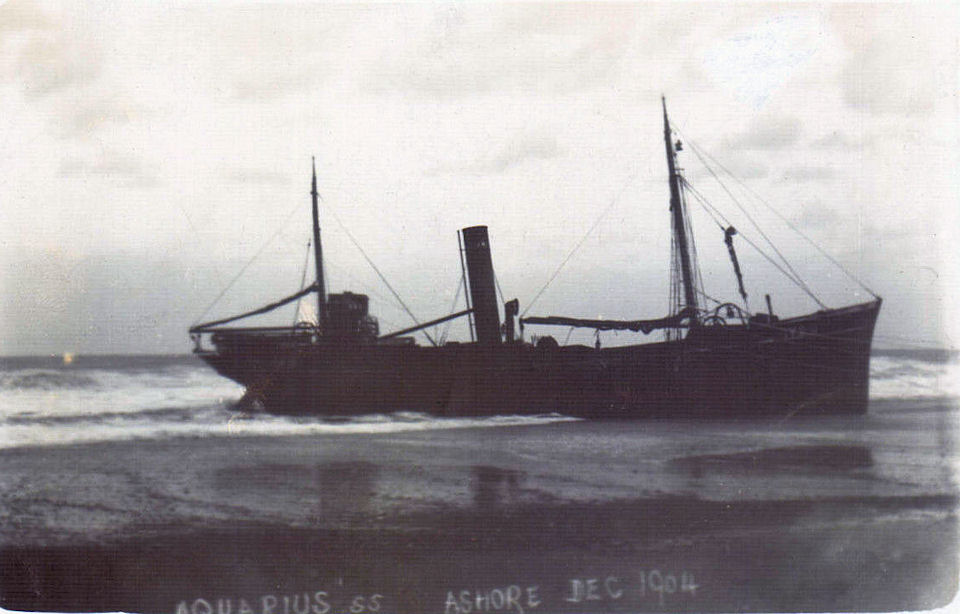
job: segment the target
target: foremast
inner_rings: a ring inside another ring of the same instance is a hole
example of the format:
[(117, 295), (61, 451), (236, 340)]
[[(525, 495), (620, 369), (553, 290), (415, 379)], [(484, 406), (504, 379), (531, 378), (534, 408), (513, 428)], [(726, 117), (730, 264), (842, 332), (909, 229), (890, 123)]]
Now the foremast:
[(326, 289), (324, 277), (322, 250), (320, 235), (317, 180), (315, 164), (315, 158), (312, 158), (312, 181), (311, 190), (312, 202), (313, 238), (315, 261), (316, 274), (317, 312), (318, 324), (323, 321), (323, 318), (326, 311)]
[[(696, 252), (688, 221), (685, 217), (685, 203), (682, 190), (683, 182), (676, 165), (676, 155), (664, 97), (662, 97), (665, 148), (669, 172), (670, 204), (674, 237), (672, 249), (671, 298), (671, 312), (667, 317), (657, 319), (635, 320), (614, 320), (574, 318), (559, 316), (533, 316), (520, 318), (520, 325), (546, 325), (591, 328), (597, 331), (606, 330), (626, 330), (648, 334), (655, 330), (665, 330), (667, 341), (680, 337), (680, 330), (684, 328), (694, 328), (700, 325), (697, 297), (699, 276), (696, 264)], [(682, 298), (676, 282), (679, 275), (682, 287)]]
[(685, 304), (678, 309), (678, 313), (685, 311), (690, 314), (690, 326), (697, 325), (697, 313), (698, 307), (690, 244), (687, 234), (687, 226), (681, 193), (681, 180), (676, 167), (676, 154), (672, 139), (672, 135), (665, 103), (665, 97), (662, 97), (664, 128), (664, 139), (669, 175), (670, 197), (670, 209), (672, 213), (672, 222), (675, 241), (679, 254), (681, 278)]

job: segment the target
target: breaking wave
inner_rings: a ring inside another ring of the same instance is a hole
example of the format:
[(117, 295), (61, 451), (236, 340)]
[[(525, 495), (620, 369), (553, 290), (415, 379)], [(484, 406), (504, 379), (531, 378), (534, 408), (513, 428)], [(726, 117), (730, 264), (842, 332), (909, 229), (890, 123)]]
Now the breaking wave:
[(377, 414), (355, 417), (296, 417), (238, 413), (230, 409), (230, 402), (218, 405), (186, 408), (172, 408), (132, 413), (123, 412), (84, 416), (21, 415), (0, 423), (0, 448), (43, 445), (62, 445), (102, 441), (151, 440), (186, 437), (314, 435), (349, 435), (471, 428), (514, 426), (574, 420), (557, 414), (546, 414), (538, 416), (501, 416), (470, 418), (439, 418), (423, 414), (415, 415), (405, 411), (392, 414)]
[(498, 416), (479, 418), (439, 418), (422, 413), (405, 411), (357, 416), (281, 416), (241, 413), (231, 409), (243, 394), (243, 387), (220, 376), (197, 359), (128, 357), (100, 357), (85, 364), (52, 364), (50, 359), (23, 360), (12, 364), (10, 358), (0, 362), (0, 448), (182, 437), (389, 433), (421, 430), (503, 426), (543, 423), (571, 419), (555, 414), (536, 416)]
[(919, 357), (879, 355), (871, 358), (871, 374), (870, 389), (872, 398), (900, 398), (960, 396), (960, 361), (955, 357), (949, 360), (929, 360)]
[(78, 389), (95, 387), (97, 383), (96, 379), (86, 374), (60, 371), (39, 370), (17, 373), (0, 373), (0, 391), (24, 389), (29, 390), (41, 390)]

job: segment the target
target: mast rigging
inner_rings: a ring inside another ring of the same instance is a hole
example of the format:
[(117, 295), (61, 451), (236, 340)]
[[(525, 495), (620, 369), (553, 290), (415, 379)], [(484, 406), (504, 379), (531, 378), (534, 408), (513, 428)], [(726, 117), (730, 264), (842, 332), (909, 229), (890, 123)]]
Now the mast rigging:
[(323, 269), (322, 248), (320, 239), (320, 235), (317, 181), (315, 165), (315, 158), (312, 156), (312, 182), (311, 189), (312, 203), (313, 237), (315, 261), (316, 273), (316, 279), (315, 286), (317, 291), (318, 321), (318, 326), (323, 321), (325, 312), (326, 300), (326, 289)]
[[(665, 148), (669, 172), (670, 200), (670, 208), (672, 215), (675, 239), (679, 255), (685, 307), (691, 310), (690, 313), (695, 314), (698, 308), (695, 287), (695, 282), (688, 241), (682, 201), (680, 179), (676, 169), (674, 148), (671, 136), (671, 130), (665, 104), (665, 97), (662, 97)], [(696, 316), (691, 316), (691, 325), (696, 325)]]

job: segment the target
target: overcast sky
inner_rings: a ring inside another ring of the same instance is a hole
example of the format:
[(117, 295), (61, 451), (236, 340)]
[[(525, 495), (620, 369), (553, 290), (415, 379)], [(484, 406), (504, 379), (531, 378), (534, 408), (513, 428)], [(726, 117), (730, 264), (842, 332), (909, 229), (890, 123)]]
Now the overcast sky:
[[(48, 2), (8, 0), (0, 12), (0, 354), (189, 351), (186, 330), (258, 251), (262, 253), (206, 316), (220, 317), (269, 302), (299, 289), (310, 231), (309, 156), (317, 156), (329, 288), (369, 293), (383, 331), (411, 324), (348, 238), (339, 218), (422, 321), (449, 313), (460, 274), (455, 230), (468, 225), (488, 224), (502, 292), (526, 307), (576, 244), (588, 236), (529, 314), (619, 318), (661, 317), (669, 306), (669, 214), (659, 95), (663, 94), (682, 137), (698, 145), (886, 300), (875, 340), (880, 347), (957, 346), (958, 265), (958, 18), (953, 4), (501, 3), (335, 4)], [(727, 185), (825, 304), (835, 308), (871, 298), (732, 180)], [(741, 240), (738, 245), (753, 310), (762, 309), (765, 292), (783, 316), (818, 308)], [(700, 206), (690, 203), (706, 290), (715, 297), (736, 299), (736, 286), (720, 230)], [(680, 156), (690, 182), (747, 237), (760, 244), (763, 240), (687, 145)], [(642, 335), (609, 335), (612, 342), (642, 341)]]

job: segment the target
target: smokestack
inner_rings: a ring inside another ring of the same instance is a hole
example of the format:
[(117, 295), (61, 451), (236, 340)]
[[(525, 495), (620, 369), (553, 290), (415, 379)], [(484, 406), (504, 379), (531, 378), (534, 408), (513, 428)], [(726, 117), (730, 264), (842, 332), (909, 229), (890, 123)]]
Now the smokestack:
[(482, 345), (497, 345), (501, 343), (501, 338), (499, 314), (487, 227), (482, 225), (462, 229), (467, 271), (477, 342)]

